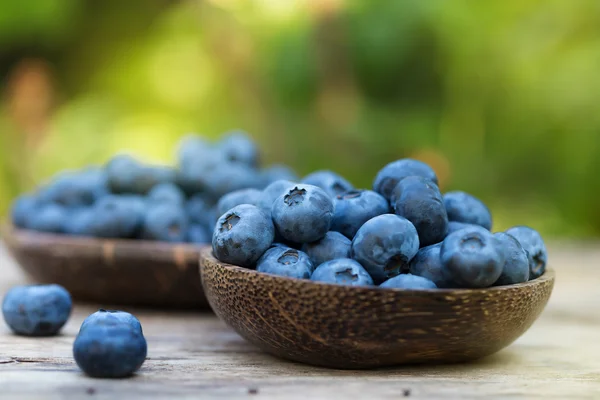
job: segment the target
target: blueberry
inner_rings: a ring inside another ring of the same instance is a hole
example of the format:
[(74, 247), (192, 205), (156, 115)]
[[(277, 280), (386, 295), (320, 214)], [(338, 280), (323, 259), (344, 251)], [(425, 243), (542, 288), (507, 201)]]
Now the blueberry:
[(337, 173), (327, 170), (320, 170), (307, 175), (302, 181), (302, 183), (319, 187), (332, 197), (339, 195), (354, 189), (351, 183)]
[(126, 192), (137, 194), (146, 194), (154, 187), (163, 183), (172, 183), (176, 182), (177, 172), (172, 168), (164, 166), (143, 166), (139, 171), (138, 177), (136, 179), (132, 188)]
[(496, 286), (503, 285), (508, 285), (525, 282), (529, 280), (529, 263), (527, 253), (523, 248), (516, 238), (509, 234), (502, 232), (500, 232), (493, 235), (501, 241), (504, 248), (505, 258), (505, 262), (500, 276), (494, 285)]
[(221, 165), (229, 164), (225, 159), (223, 155), (218, 149), (203, 153), (200, 156), (188, 159), (184, 164), (180, 164), (180, 169), (177, 178), (178, 183), (186, 193), (191, 194), (208, 191), (210, 183), (209, 179)]
[(325, 191), (318, 187), (306, 184), (300, 184), (295, 186), (277, 198), (273, 204), (271, 214), (276, 228), (283, 238), (290, 241), (298, 243), (306, 243), (319, 240), (324, 237), (330, 227), (334, 209), (332, 200)]
[(501, 241), (484, 228), (478, 226), (476, 227), (463, 229), (455, 232), (445, 238), (442, 244), (440, 254), (442, 262), (449, 274), (450, 279), (463, 287), (474, 288), (488, 287), (495, 283), (502, 273), (505, 260), (504, 248)]
[(323, 238), (318, 241), (304, 244), (301, 249), (307, 254), (314, 265), (319, 265), (327, 261), (340, 258), (351, 258), (351, 240), (338, 232), (330, 231)]
[(262, 184), (260, 177), (256, 171), (243, 164), (227, 162), (223, 164), (204, 177), (206, 185), (206, 190), (217, 199), (230, 192), (242, 189), (251, 188), (260, 188)]
[(170, 167), (160, 166), (146, 166), (142, 164), (129, 155), (123, 154), (119, 154), (111, 159), (105, 167), (108, 181), (108, 186), (113, 193), (124, 193), (145, 194), (153, 187), (161, 183), (170, 182), (175, 182), (176, 178), (176, 171)]
[(131, 375), (141, 367), (147, 355), (147, 343), (142, 333), (133, 329), (127, 324), (110, 325), (92, 324), (85, 329), (81, 329), (75, 340), (73, 347), (73, 355), (78, 366), (89, 376), (101, 378), (123, 378)]
[(278, 180), (298, 181), (300, 179), (295, 172), (290, 168), (284, 165), (276, 164), (263, 169), (262, 169), (260, 173), (263, 184), (265, 187)]
[(20, 228), (28, 228), (28, 222), (35, 212), (36, 213), (39, 206), (39, 201), (37, 197), (32, 195), (22, 195), (16, 199), (13, 203), (11, 210), (11, 217), (13, 225)]
[(238, 205), (243, 204), (247, 204), (256, 205), (260, 199), (262, 195), (262, 191), (252, 188), (247, 189), (243, 189), (231, 192), (221, 197), (217, 204), (216, 210), (218, 215), (222, 215), (230, 209)]
[(440, 191), (436, 184), (429, 179), (418, 176), (410, 176), (401, 180), (394, 189), (392, 193), (391, 200), (395, 213), (406, 218), (413, 223), (419, 235), (420, 246), (426, 246), (441, 242), (447, 235), (448, 217)]
[(492, 217), (490, 212), (485, 204), (475, 197), (467, 193), (460, 191), (447, 192), (443, 197), (449, 220), (459, 222), (477, 225), (481, 226), (488, 230), (490, 230), (492, 226)]
[(479, 226), (479, 225), (472, 224), (459, 222), (453, 221), (449, 221), (448, 224), (447, 235), (448, 235), (454, 232), (462, 229), (474, 227)]
[(257, 262), (256, 271), (267, 273), (293, 278), (304, 279), (309, 279), (314, 269), (313, 264), (306, 253), (294, 249), (281, 246), (276, 246), (267, 250)]
[(39, 195), (40, 200), (45, 203), (56, 203), (68, 207), (78, 207), (91, 205), (100, 197), (104, 195), (108, 192), (107, 183), (107, 176), (102, 170), (94, 169), (89, 169), (79, 172), (64, 172), (55, 177), (48, 185), (40, 190)]
[(208, 197), (202, 194), (196, 194), (187, 201), (185, 206), (186, 212), (191, 223), (200, 225), (212, 230), (217, 219), (216, 210)]
[(357, 286), (369, 286), (374, 284), (372, 278), (362, 265), (356, 261), (348, 258), (341, 258), (328, 261), (318, 266), (314, 271), (311, 277), (311, 281), (316, 281), (342, 285)]
[(350, 239), (352, 239), (360, 227), (368, 220), (376, 216), (389, 213), (390, 209), (388, 201), (382, 196), (375, 192), (368, 190), (352, 190), (334, 197), (334, 216), (332, 222), (331, 230), (336, 231), (341, 233)]
[(380, 287), (385, 288), (408, 289), (435, 289), (437, 288), (436, 284), (432, 281), (428, 279), (423, 277), (410, 274), (402, 274), (387, 280), (380, 285)]
[(193, 163), (195, 160), (204, 158), (206, 154), (208, 154), (215, 149), (207, 140), (200, 136), (195, 134), (188, 134), (181, 139), (177, 147), (177, 157), (180, 168), (185, 169), (185, 167)]
[(440, 252), (442, 244), (439, 243), (421, 248), (413, 259), (411, 260), (409, 268), (411, 274), (426, 278), (434, 283), (438, 288), (450, 288), (458, 286), (450, 279), (450, 274), (441, 261)]
[(75, 236), (87, 236), (91, 235), (91, 225), (95, 217), (92, 207), (86, 207), (77, 209), (71, 211), (69, 216), (66, 221), (64, 227), (64, 233)]
[(213, 233), (212, 242), (213, 253), (220, 261), (245, 267), (252, 267), (255, 263), (271, 245), (274, 239), (274, 228), (270, 217), (268, 216), (256, 206), (244, 204), (235, 207), (224, 214), (218, 219)]
[(417, 253), (419, 249), (419, 241), (418, 234), (413, 224), (403, 217), (392, 214), (385, 214), (373, 218), (366, 222), (357, 232), (352, 242), (352, 257), (362, 264), (377, 284), (399, 274), (408, 268), (408, 264)]
[(528, 257), (530, 271), (529, 275), (529, 279), (534, 279), (540, 276), (545, 272), (547, 260), (547, 252), (545, 244), (540, 234), (532, 228), (525, 226), (517, 226), (505, 231), (517, 239), (527, 253)]
[(252, 139), (248, 135), (248, 134), (242, 131), (232, 131), (225, 134), (218, 145), (227, 160), (254, 167), (258, 165), (259, 157), (259, 153), (258, 148)]
[(26, 224), (27, 228), (30, 229), (43, 232), (56, 233), (64, 233), (66, 222), (69, 217), (69, 211), (63, 206), (52, 203), (41, 205), (36, 211), (28, 216)]
[(185, 211), (181, 208), (179, 204), (171, 203), (164, 203), (150, 206), (145, 216), (143, 224), (143, 230), (142, 237), (151, 240), (156, 240), (175, 243), (178, 242), (185, 242), (187, 237), (189, 221)]
[(261, 197), (256, 205), (268, 214), (270, 215), (273, 204), (276, 199), (287, 191), (293, 186), (296, 185), (294, 182), (287, 180), (278, 180), (273, 182), (263, 189)]
[(137, 332), (143, 333), (142, 327), (140, 321), (133, 315), (127, 312), (116, 310), (111, 310), (99, 309), (99, 310), (85, 318), (80, 328), (80, 332), (92, 326), (110, 326), (127, 325)]
[(72, 305), (70, 294), (61, 286), (54, 284), (38, 285), (18, 286), (11, 289), (5, 295), (2, 306), (3, 315), (6, 323), (16, 334), (28, 336), (49, 336), (57, 334), (64, 325), (70, 316)]
[(409, 176), (420, 176), (429, 179), (438, 185), (438, 180), (436, 175), (432, 168), (427, 164), (417, 160), (406, 158), (389, 163), (379, 171), (373, 183), (373, 190), (379, 193), (389, 200), (392, 194), (393, 189), (395, 188), (399, 181)]
[(187, 236), (187, 241), (191, 243), (207, 244), (211, 242), (212, 233), (202, 225), (195, 224), (191, 224), (188, 229)]
[(137, 196), (110, 195), (100, 199), (93, 207), (93, 217), (89, 225), (89, 234), (96, 237), (111, 238), (127, 238), (134, 237), (140, 229), (144, 218), (145, 208)]
[(186, 199), (184, 193), (179, 187), (172, 183), (168, 182), (156, 185), (152, 188), (148, 194), (148, 200), (152, 203), (172, 203), (180, 205), (183, 205)]

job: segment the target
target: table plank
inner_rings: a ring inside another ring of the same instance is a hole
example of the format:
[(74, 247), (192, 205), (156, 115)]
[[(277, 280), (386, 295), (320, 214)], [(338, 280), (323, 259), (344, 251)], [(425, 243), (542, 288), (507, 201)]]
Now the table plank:
[[(600, 347), (597, 342), (600, 325), (600, 292), (597, 288), (600, 277), (597, 261), (600, 257), (597, 244), (556, 243), (551, 246), (550, 258), (558, 276), (554, 293), (545, 312), (529, 331), (510, 347), (488, 358), (470, 364), (439, 366), (412, 366), (371, 371), (346, 371), (322, 369), (275, 359), (247, 343), (210, 313), (159, 312), (147, 310), (131, 310), (141, 319), (149, 347), (149, 357), (136, 377), (123, 380), (101, 380), (85, 377), (78, 369), (72, 358), (71, 347), (79, 326), (84, 318), (96, 308), (89, 305), (77, 305), (61, 336), (42, 339), (13, 336), (5, 326), (0, 326), (0, 397), (41, 399), (100, 398), (201, 398), (322, 399), (338, 397), (394, 399), (403, 398), (436, 398), (453, 399), (498, 398), (600, 399)], [(25, 279), (0, 245), (0, 295), (4, 294), (8, 287)]]

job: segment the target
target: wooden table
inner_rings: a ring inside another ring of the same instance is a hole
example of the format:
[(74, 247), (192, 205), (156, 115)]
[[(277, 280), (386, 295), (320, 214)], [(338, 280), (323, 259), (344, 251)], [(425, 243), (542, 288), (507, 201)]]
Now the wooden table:
[[(149, 346), (149, 356), (139, 374), (133, 378), (122, 380), (102, 380), (87, 378), (78, 369), (72, 357), (72, 344), (81, 321), (96, 308), (79, 304), (61, 336), (47, 339), (24, 338), (12, 335), (4, 325), (0, 326), (0, 398), (66, 399), (79, 398), (133, 399), (180, 398), (200, 399), (217, 398), (275, 398), (298, 399), (343, 398), (431, 398), (454, 399), (491, 398), (600, 399), (600, 246), (596, 243), (581, 244), (555, 243), (551, 247), (550, 258), (557, 273), (556, 287), (547, 309), (531, 329), (513, 345), (495, 355), (471, 364), (439, 366), (413, 366), (372, 371), (348, 371), (330, 370), (301, 365), (279, 360), (264, 354), (240, 338), (210, 313), (155, 312), (147, 310), (132, 310), (142, 322)], [(0, 245), (0, 294), (4, 295), (8, 287), (24, 281), (24, 277)]]

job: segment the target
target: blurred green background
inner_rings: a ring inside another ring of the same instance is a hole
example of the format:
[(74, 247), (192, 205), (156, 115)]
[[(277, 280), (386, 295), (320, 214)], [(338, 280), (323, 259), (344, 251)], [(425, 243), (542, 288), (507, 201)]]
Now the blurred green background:
[(228, 129), (241, 128), (249, 131), (262, 147), (265, 163), (285, 162), (303, 175), (315, 169), (328, 168), (343, 174), (357, 186), (370, 187), (374, 173), (389, 161), (408, 156), (428, 161), (438, 172), (443, 190), (461, 188), (482, 198), (493, 210), (497, 230), (519, 223), (528, 223), (547, 235), (576, 237), (600, 235), (600, 179), (595, 177), (600, 168), (600, 69), (600, 2), (594, 0), (573, 2), (561, 0), (511, 0), (500, 2), (418, 0), (316, 0), (308, 1), (274, 0), (151, 1), (7, 0), (0, 2), (0, 215), (6, 212), (12, 198), (59, 171), (103, 162), (116, 151), (130, 151), (149, 161), (172, 162), (175, 144), (184, 133), (197, 132), (213, 137)]

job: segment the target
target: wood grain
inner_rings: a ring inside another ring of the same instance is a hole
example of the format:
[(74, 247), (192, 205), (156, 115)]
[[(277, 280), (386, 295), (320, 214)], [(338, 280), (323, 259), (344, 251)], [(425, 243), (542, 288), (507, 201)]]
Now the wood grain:
[[(130, 310), (140, 317), (149, 345), (149, 358), (136, 378), (125, 380), (100, 380), (88, 378), (79, 373), (71, 355), (72, 343), (81, 321), (96, 308), (78, 305), (62, 336), (41, 340), (14, 336), (0, 323), (0, 398), (61, 399), (99, 398), (156, 399), (189, 398), (218, 399), (308, 399), (359, 398), (402, 399), (406, 390), (410, 391), (410, 399), (440, 398), (445, 399), (600, 399), (600, 347), (597, 342), (600, 328), (600, 292), (597, 288), (600, 278), (598, 242), (586, 245), (561, 243), (550, 246), (550, 258), (557, 275), (555, 290), (546, 309), (535, 324), (512, 345), (496, 354), (473, 363), (441, 366), (415, 366), (367, 371), (347, 371), (326, 369), (287, 362), (265, 354), (246, 342), (211, 314), (152, 312), (148, 310)], [(0, 295), (10, 286), (24, 278), (0, 247)]]

